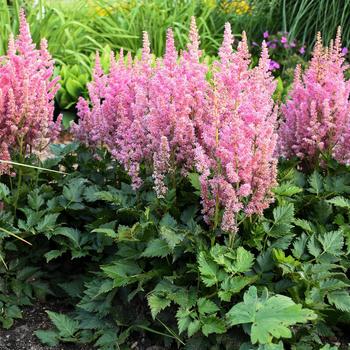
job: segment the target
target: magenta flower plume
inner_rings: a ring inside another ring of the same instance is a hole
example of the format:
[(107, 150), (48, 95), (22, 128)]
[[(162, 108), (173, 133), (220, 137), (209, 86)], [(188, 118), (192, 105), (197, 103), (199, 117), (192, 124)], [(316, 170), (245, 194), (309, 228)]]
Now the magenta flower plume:
[[(0, 159), (10, 161), (12, 152), (19, 152), (22, 157), (28, 152), (41, 151), (53, 140), (58, 136), (60, 130), (61, 118), (60, 116), (55, 124), (53, 121), (54, 105), (54, 96), (59, 88), (58, 82), (59, 77), (52, 79), (54, 63), (47, 49), (47, 42), (42, 40), (40, 49), (36, 49), (32, 41), (27, 21), (23, 9), (20, 14), (20, 33), (15, 40), (12, 35), (9, 41), (7, 55), (0, 58)], [(0, 173), (9, 172), (11, 168), (7, 165), (0, 164)]]
[(350, 106), (349, 102), (350, 92), (350, 82), (345, 80), (344, 72), (347, 67), (344, 63), (344, 56), (342, 52), (340, 30), (338, 30), (337, 36), (328, 49), (323, 46), (321, 37), (319, 33), (309, 68), (302, 74), (300, 66), (296, 69), (294, 82), (289, 101), (282, 107), (282, 111), (284, 119), (280, 127), (280, 133), (279, 150), (281, 155), (287, 158), (295, 156), (307, 162), (311, 167), (319, 164), (323, 156), (331, 156), (341, 163), (349, 164), (350, 160)]

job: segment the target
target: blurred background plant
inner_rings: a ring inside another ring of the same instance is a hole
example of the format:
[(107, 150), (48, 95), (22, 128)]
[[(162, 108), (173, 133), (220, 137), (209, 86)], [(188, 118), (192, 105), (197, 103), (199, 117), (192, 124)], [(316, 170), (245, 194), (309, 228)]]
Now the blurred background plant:
[[(0, 0), (0, 56), (6, 52), (6, 44), (9, 33), (18, 31), (18, 14), (21, 7), (25, 8), (34, 41), (38, 44), (42, 37), (47, 38), (50, 52), (56, 61), (57, 68), (56, 73), (61, 75), (61, 84), (63, 88), (56, 98), (56, 105), (60, 110), (75, 113), (74, 107), (77, 97), (86, 93), (85, 84), (91, 77), (92, 64), (96, 50), (102, 52), (110, 50), (117, 51), (122, 47), (136, 55), (141, 44), (142, 31), (149, 31), (152, 50), (156, 56), (163, 55), (166, 29), (172, 26), (178, 48), (184, 48), (187, 38), (187, 31), (191, 16), (195, 16), (201, 37), (201, 48), (210, 61), (215, 57), (223, 35), (224, 23), (229, 21), (237, 38), (244, 29), (253, 45), (260, 42), (267, 31), (274, 34), (268, 41), (279, 40), (270, 44), (270, 51), (273, 59), (281, 68), (275, 68), (275, 76), (279, 76), (289, 84), (291, 73), (288, 67), (293, 66), (303, 60), (303, 55), (307, 56), (314, 40), (316, 31), (321, 30), (326, 43), (334, 36), (337, 25), (343, 26), (343, 43), (348, 48), (350, 41), (350, 3), (342, 0), (296, 0), (292, 2), (285, 0), (109, 0)], [(283, 36), (288, 43), (288, 48), (281, 41)]]

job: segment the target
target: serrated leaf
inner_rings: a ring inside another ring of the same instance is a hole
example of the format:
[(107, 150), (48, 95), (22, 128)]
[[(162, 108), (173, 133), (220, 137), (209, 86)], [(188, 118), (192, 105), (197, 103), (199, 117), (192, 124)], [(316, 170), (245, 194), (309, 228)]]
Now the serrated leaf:
[(199, 298), (197, 302), (198, 310), (200, 314), (211, 314), (216, 312), (219, 311), (219, 308), (215, 303), (208, 299), (204, 298)]
[(180, 334), (187, 330), (190, 323), (191, 323), (192, 319), (190, 316), (191, 315), (191, 311), (188, 309), (183, 308), (179, 308), (176, 314), (176, 316), (179, 332)]
[(113, 239), (118, 237), (117, 233), (112, 229), (108, 228), (97, 228), (91, 231), (94, 233), (101, 233), (111, 238), (113, 238)]
[(78, 331), (79, 323), (75, 320), (71, 319), (71, 318), (64, 314), (61, 314), (50, 311), (46, 311), (50, 319), (56, 327), (58, 330), (60, 337), (67, 338), (73, 338), (75, 333)]
[(49, 263), (50, 261), (59, 257), (64, 253), (65, 253), (65, 250), (52, 250), (44, 254), (45, 258), (46, 258), (46, 262)]
[(58, 333), (54, 331), (46, 330), (38, 330), (33, 333), (39, 338), (40, 342), (51, 347), (57, 346), (59, 343), (58, 337)]
[(286, 183), (284, 183), (277, 187), (278, 188), (273, 189), (273, 192), (277, 195), (283, 196), (287, 196), (289, 197), (294, 195), (303, 191), (303, 189), (294, 185)]
[(64, 236), (68, 238), (78, 247), (80, 246), (80, 231), (76, 229), (68, 227), (58, 227), (53, 233), (53, 235), (60, 235)]
[(295, 258), (299, 259), (305, 254), (306, 244), (307, 246), (308, 237), (304, 232), (303, 234), (294, 241), (293, 245), (292, 252)]
[(188, 175), (189, 181), (190, 179), (191, 184), (196, 191), (200, 191), (201, 187), (199, 178), (199, 174), (195, 173), (189, 173)]
[(191, 321), (188, 325), (188, 337), (191, 337), (200, 330), (201, 326), (201, 324), (199, 320), (193, 320), (195, 321)]
[(335, 256), (338, 256), (342, 254), (342, 250), (344, 243), (344, 238), (342, 233), (339, 229), (339, 231), (336, 231), (328, 232), (320, 236), (319, 236), (318, 240), (322, 245), (323, 251)]
[(201, 319), (203, 323), (202, 330), (203, 334), (207, 337), (210, 334), (214, 333), (218, 334), (222, 334), (226, 332), (226, 328), (225, 323), (224, 321), (215, 316), (209, 316), (201, 318)]
[(221, 283), (220, 290), (218, 293), (219, 298), (223, 301), (230, 302), (233, 295), (238, 293), (244, 288), (248, 285), (255, 282), (257, 280), (258, 276), (235, 276), (233, 277), (228, 277)]
[(162, 298), (154, 294), (150, 294), (147, 299), (149, 306), (151, 310), (152, 317), (154, 320), (158, 313), (166, 308), (171, 304), (171, 300), (164, 298)]
[(317, 240), (316, 240), (315, 236), (312, 236), (309, 240), (307, 244), (307, 246), (309, 253), (315, 257), (318, 257), (321, 253), (322, 251), (321, 246)]
[(58, 213), (53, 213), (45, 215), (41, 222), (40, 221), (36, 227), (37, 231), (42, 232), (49, 230), (53, 230), (56, 224), (57, 219), (59, 215)]
[(207, 287), (211, 287), (219, 282), (219, 268), (217, 264), (205, 256), (204, 252), (200, 252), (198, 256), (199, 271), (200, 271), (202, 281)]
[(282, 338), (290, 338), (292, 334), (289, 327), (298, 323), (305, 323), (309, 320), (316, 319), (316, 314), (311, 310), (303, 309), (301, 305), (294, 303), (291, 298), (281, 295), (276, 295), (269, 297), (266, 289), (261, 297), (258, 296), (256, 287), (252, 286), (244, 295), (244, 301), (233, 306), (227, 314), (228, 323), (232, 326), (239, 324), (251, 324), (251, 340), (253, 344), (259, 343), (264, 344), (270, 343), (273, 338), (277, 339)]
[(0, 200), (4, 200), (10, 193), (10, 191), (7, 185), (6, 185), (2, 183), (0, 183)]
[(297, 218), (299, 219), (294, 219), (293, 222), (295, 225), (301, 228), (305, 231), (309, 233), (313, 233), (314, 229), (313, 231), (312, 223), (311, 222), (304, 219), (301, 219)]
[(338, 207), (350, 209), (350, 200), (347, 199), (341, 196), (337, 196), (329, 200), (327, 200), (327, 202), (334, 205)]
[(273, 211), (274, 222), (272, 226), (269, 231), (269, 234), (273, 236), (279, 236), (290, 233), (291, 227), (292, 229), (292, 223), (294, 216), (294, 206), (291, 202), (286, 205), (276, 207)]
[(178, 232), (177, 232), (171, 228), (166, 226), (161, 226), (160, 229), (160, 234), (162, 237), (168, 244), (171, 250), (173, 250), (184, 238), (183, 234), (181, 234)]
[(236, 256), (235, 267), (236, 272), (247, 272), (251, 269), (255, 259), (253, 254), (242, 247), (238, 247), (237, 250)]
[(346, 312), (350, 312), (350, 297), (349, 292), (348, 292), (344, 290), (337, 290), (331, 292), (327, 294), (327, 296), (329, 303), (333, 305), (339, 310)]
[(314, 171), (312, 175), (309, 177), (308, 181), (311, 187), (310, 189), (309, 187), (309, 192), (314, 193), (318, 196), (319, 194), (323, 192), (323, 180), (321, 175), (316, 171)]
[(149, 241), (146, 248), (142, 254), (140, 254), (144, 257), (164, 257), (171, 253), (168, 243), (161, 239), (156, 239)]
[(95, 344), (95, 346), (105, 348), (103, 347), (109, 348), (114, 347), (118, 342), (118, 334), (114, 329), (112, 330), (107, 330), (109, 329), (105, 330), (104, 329), (103, 333), (98, 339)]

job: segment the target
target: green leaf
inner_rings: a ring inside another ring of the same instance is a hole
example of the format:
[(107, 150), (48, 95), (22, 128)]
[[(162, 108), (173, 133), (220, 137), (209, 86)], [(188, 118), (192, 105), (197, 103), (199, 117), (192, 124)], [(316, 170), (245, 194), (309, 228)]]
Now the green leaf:
[(117, 233), (112, 229), (108, 228), (97, 228), (91, 231), (94, 233), (101, 233), (111, 238), (113, 238), (113, 239), (118, 237)]
[(63, 190), (63, 194), (64, 196), (69, 202), (74, 203), (79, 203), (83, 201), (82, 196), (85, 189), (85, 184), (87, 180), (85, 179), (80, 178), (76, 178), (71, 180), (67, 186), (64, 186)]
[(65, 87), (70, 96), (76, 99), (76, 98), (80, 96), (84, 90), (84, 88), (80, 83), (80, 82), (70, 77), (69, 76), (65, 82)]
[(118, 333), (113, 329), (104, 329), (103, 333), (98, 339), (95, 344), (95, 346), (103, 348), (112, 349), (114, 348), (115, 344), (118, 344)]
[(72, 319), (66, 315), (57, 313), (50, 311), (46, 311), (50, 319), (57, 328), (59, 332), (60, 337), (67, 338), (73, 338), (75, 334), (78, 330), (79, 324), (77, 321)]
[(226, 332), (226, 328), (225, 323), (224, 321), (215, 316), (210, 316), (206, 317), (200, 318), (203, 323), (202, 330), (203, 334), (207, 337), (210, 334), (214, 333), (218, 334), (222, 334)]
[(67, 227), (59, 227), (52, 233), (55, 235), (60, 235), (64, 236), (68, 238), (74, 243), (76, 247), (79, 247), (80, 245), (80, 232), (79, 230)]
[(254, 255), (242, 247), (238, 247), (237, 250), (236, 256), (235, 267), (236, 272), (241, 272), (241, 273), (250, 271), (253, 265), (254, 261)]
[(188, 177), (194, 189), (199, 192), (201, 189), (200, 181), (199, 178), (199, 174), (195, 173), (190, 173), (189, 172)]
[(37, 189), (28, 194), (28, 203), (31, 209), (38, 211), (45, 202), (43, 196), (39, 194), (39, 190)]
[(147, 299), (149, 306), (151, 310), (152, 318), (155, 319), (158, 313), (163, 310), (171, 304), (171, 300), (157, 296), (156, 294), (150, 294)]
[(10, 190), (9, 189), (5, 184), (1, 183), (0, 184), (0, 200), (4, 200), (10, 193)]
[(311, 236), (307, 244), (307, 246), (309, 253), (315, 257), (317, 257), (321, 254), (322, 250), (320, 245), (318, 241), (316, 240), (315, 236)]
[(350, 312), (350, 296), (348, 292), (344, 290), (337, 290), (331, 292), (327, 294), (327, 296), (329, 303), (333, 305), (339, 310), (346, 312)]
[(57, 219), (59, 215), (58, 213), (53, 213), (45, 215), (41, 222), (36, 226), (37, 231), (42, 232), (53, 230), (55, 227)]
[(215, 303), (208, 299), (204, 298), (200, 298), (197, 302), (198, 310), (200, 314), (211, 314), (216, 312), (220, 310), (218, 306)]
[(184, 239), (184, 235), (183, 235), (178, 232), (177, 232), (171, 228), (170, 228), (166, 226), (161, 226), (160, 229), (160, 234), (162, 237), (168, 244), (171, 250), (172, 250)]
[(144, 257), (164, 257), (171, 253), (168, 243), (161, 239), (156, 239), (149, 241), (146, 248), (142, 254), (140, 254)]
[(57, 346), (59, 343), (58, 337), (58, 333), (54, 331), (48, 330), (38, 330), (33, 333), (39, 338), (40, 342), (51, 347)]
[(310, 191), (308, 192), (314, 193), (318, 196), (319, 194), (323, 192), (323, 180), (321, 175), (316, 171), (315, 170), (311, 176), (310, 176), (308, 180), (311, 187), (311, 188), (307, 189)]
[(264, 344), (271, 343), (272, 339), (289, 338), (293, 335), (288, 327), (292, 326), (298, 323), (305, 323), (316, 318), (316, 314), (312, 310), (306, 309), (302, 309), (302, 306), (293, 302), (291, 298), (281, 295), (276, 295), (269, 298), (267, 289), (263, 292), (262, 296), (258, 298), (257, 289), (253, 285), (244, 295), (244, 301), (233, 306), (227, 314), (228, 323), (232, 326), (239, 324), (251, 324), (251, 340), (253, 344), (259, 343)]
[(201, 326), (201, 324), (199, 320), (193, 320), (195, 321), (191, 321), (188, 325), (188, 337), (191, 337), (200, 330)]
[(219, 282), (219, 268), (217, 264), (210, 260), (206, 257), (204, 252), (200, 252), (198, 256), (199, 271), (200, 271), (202, 281), (207, 287), (211, 287)]
[(334, 205), (338, 207), (350, 209), (350, 200), (345, 198), (341, 196), (337, 196), (329, 200), (327, 200), (327, 202)]
[(238, 293), (248, 285), (255, 282), (257, 280), (258, 276), (236, 276), (232, 277), (228, 277), (221, 283), (220, 290), (218, 293), (219, 298), (223, 301), (230, 302), (233, 295)]
[(46, 262), (49, 263), (50, 261), (59, 257), (62, 256), (63, 253), (65, 253), (65, 250), (52, 250), (44, 254), (45, 258), (46, 258)]
[(319, 236), (318, 240), (322, 245), (324, 252), (326, 252), (330, 254), (335, 256), (339, 256), (342, 254), (342, 250), (344, 243), (344, 238), (342, 232), (342, 231), (339, 230), (337, 231), (328, 232), (320, 236)]
[(292, 252), (295, 258), (299, 259), (304, 255), (308, 239), (308, 236), (304, 233), (294, 241), (293, 246)]
[(177, 322), (179, 331), (180, 334), (187, 330), (192, 320), (190, 316), (191, 315), (191, 311), (189, 309), (180, 307), (177, 312), (176, 315)]
[(274, 223), (273, 224), (269, 232), (270, 235), (275, 236), (280, 236), (289, 233), (292, 227), (292, 223), (294, 216), (294, 205), (291, 203), (286, 204), (288, 205), (279, 206), (273, 210)]
[(301, 219), (297, 218), (299, 219), (294, 219), (293, 222), (295, 225), (301, 228), (305, 231), (309, 233), (313, 233), (314, 231), (313, 227), (311, 222), (304, 219)]
[(273, 191), (276, 195), (283, 196), (287, 196), (289, 197), (294, 195), (303, 191), (303, 189), (301, 188), (288, 183), (284, 183), (282, 184), (273, 190)]

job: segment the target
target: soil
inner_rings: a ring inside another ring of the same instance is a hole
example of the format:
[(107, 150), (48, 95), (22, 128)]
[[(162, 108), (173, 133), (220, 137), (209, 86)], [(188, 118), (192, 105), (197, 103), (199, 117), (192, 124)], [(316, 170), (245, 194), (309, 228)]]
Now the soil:
[[(15, 321), (15, 324), (8, 330), (0, 329), (0, 350), (96, 350), (96, 348), (91, 345), (63, 344), (53, 347), (49, 347), (41, 344), (39, 340), (34, 333), (36, 330), (43, 329), (52, 329), (53, 325), (47, 315), (46, 310), (57, 312), (65, 312), (72, 311), (55, 303), (50, 303), (42, 304), (38, 303), (23, 309), (23, 318)], [(130, 349), (135, 350), (164, 350), (164, 347), (154, 346), (143, 337), (133, 340), (130, 344)]]
[(47, 310), (56, 311), (63, 311), (56, 306), (49, 304), (37, 304), (23, 310), (23, 318), (15, 322), (14, 326), (9, 330), (0, 329), (0, 350), (75, 350), (90, 350), (95, 349), (91, 346), (84, 346), (72, 344), (64, 344), (53, 347), (43, 346), (34, 334), (34, 331), (41, 329), (49, 329), (53, 327), (45, 311)]

